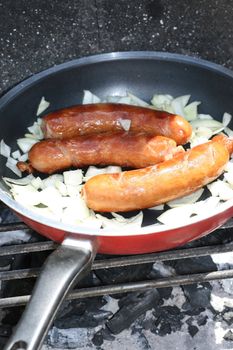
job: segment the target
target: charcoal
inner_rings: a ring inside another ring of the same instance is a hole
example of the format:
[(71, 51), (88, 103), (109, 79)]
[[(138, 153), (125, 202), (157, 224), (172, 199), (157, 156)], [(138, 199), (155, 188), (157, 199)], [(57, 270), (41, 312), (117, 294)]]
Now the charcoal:
[(85, 311), (84, 315), (77, 316), (79, 315), (69, 314), (65, 317), (57, 319), (55, 319), (54, 324), (57, 328), (63, 329), (72, 328), (82, 328), (95, 327), (99, 325), (104, 323), (112, 314), (110, 311), (100, 310), (97, 310), (93, 311)]
[(108, 328), (104, 328), (100, 331), (102, 331), (102, 335), (104, 340), (106, 340), (111, 341), (115, 339), (115, 338)]
[(131, 303), (127, 303), (123, 305), (120, 309), (106, 324), (106, 325), (110, 330), (113, 334), (119, 334), (122, 330), (126, 329), (141, 315), (151, 308), (159, 297), (157, 290), (151, 290), (140, 294), (132, 294), (132, 299)]
[(223, 311), (222, 315), (223, 319), (227, 322), (228, 325), (232, 325), (233, 321), (233, 310), (229, 308), (227, 308)]
[(164, 323), (162, 323), (158, 333), (160, 336), (164, 336), (168, 334), (171, 334), (172, 333), (172, 329), (170, 324), (166, 322)]
[(223, 338), (227, 341), (233, 341), (233, 332), (230, 330), (228, 331), (227, 332), (224, 336)]
[(204, 283), (206, 284), (201, 284), (197, 285), (197, 284), (186, 285), (182, 287), (184, 294), (191, 305), (193, 307), (200, 307), (205, 308), (209, 306), (210, 306), (211, 289), (212, 289), (211, 285), (208, 283)]
[(195, 273), (201, 273), (215, 271), (217, 270), (216, 264), (215, 264), (210, 256), (204, 256), (206, 257), (188, 258), (184, 259), (170, 262), (169, 263), (175, 270), (178, 275), (190, 274), (190, 273), (194, 274)]
[(193, 325), (194, 319), (193, 317), (189, 317), (185, 322), (189, 325)]
[(208, 317), (207, 315), (199, 315), (197, 318), (197, 322), (198, 326), (203, 326), (207, 323)]
[(189, 325), (188, 327), (188, 331), (191, 336), (193, 337), (197, 334), (199, 330), (198, 327), (197, 327), (193, 325)]
[(151, 330), (153, 333), (158, 334), (161, 336), (175, 332), (181, 329), (182, 325), (182, 320), (184, 317), (184, 313), (176, 306), (172, 306), (168, 305), (168, 306), (159, 307), (155, 308), (153, 314), (155, 317), (154, 327)]
[(192, 305), (187, 301), (182, 305), (182, 309), (185, 314), (191, 316), (193, 316), (200, 315), (204, 310), (205, 312), (205, 308), (201, 307), (194, 306)]
[(167, 288), (162, 288), (158, 289), (159, 294), (162, 300), (163, 299), (168, 300), (170, 297), (172, 293), (172, 287), (165, 287)]
[(102, 345), (104, 340), (103, 337), (102, 332), (100, 331), (96, 333), (92, 339), (93, 344), (96, 346), (100, 346)]
[(143, 264), (139, 265), (133, 266), (128, 266), (119, 268), (103, 269), (99, 270), (95, 270), (95, 273), (101, 282), (105, 284), (111, 284), (128, 282), (135, 281), (139, 281), (145, 279), (147, 279), (148, 274), (150, 273), (152, 268), (152, 264)]

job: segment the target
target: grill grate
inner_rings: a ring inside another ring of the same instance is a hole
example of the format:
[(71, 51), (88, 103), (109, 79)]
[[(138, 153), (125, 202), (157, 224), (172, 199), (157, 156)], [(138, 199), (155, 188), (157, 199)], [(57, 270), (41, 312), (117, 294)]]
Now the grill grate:
[[(100, 286), (96, 287), (84, 288), (72, 291), (67, 297), (68, 300), (112, 294), (143, 291), (154, 288), (158, 288), (171, 287), (175, 286), (222, 279), (233, 278), (233, 268), (229, 270), (206, 272), (195, 274), (191, 274), (169, 277), (165, 277), (161, 279), (143, 281)], [(229, 242), (231, 243), (200, 247), (179, 249), (166, 252), (157, 253), (104, 259), (100, 259), (95, 261), (92, 268), (93, 270), (102, 269), (109, 269), (117, 267), (119, 268), (127, 266), (144, 264), (176, 260), (190, 258), (194, 258), (206, 256), (213, 254), (224, 253), (233, 251), (233, 242)], [(49, 241), (30, 243), (0, 247), (0, 257), (9, 256), (19, 254), (48, 251), (55, 249), (57, 245), (53, 242)], [(5, 281), (29, 278), (36, 278), (40, 272), (40, 268), (29, 268), (9, 271), (4, 271), (0, 272), (0, 280)], [(0, 298), (0, 308), (6, 308), (23, 305), (28, 302), (30, 295), (24, 295), (4, 298)], [(22, 223), (2, 225), (0, 231), (4, 232), (3, 228), (8, 231), (20, 229), (29, 229), (26, 225)]]

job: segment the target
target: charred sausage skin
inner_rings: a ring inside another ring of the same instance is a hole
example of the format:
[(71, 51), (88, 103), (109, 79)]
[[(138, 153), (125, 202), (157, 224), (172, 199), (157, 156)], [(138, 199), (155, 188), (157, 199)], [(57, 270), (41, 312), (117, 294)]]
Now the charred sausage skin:
[(122, 133), (115, 134), (104, 134), (85, 136), (80, 136), (69, 139), (52, 139), (44, 140), (35, 144), (29, 152), (29, 163), (31, 167), (40, 172), (50, 174), (72, 167), (78, 168), (90, 165), (118, 165), (124, 167), (141, 168), (164, 161), (171, 158), (176, 154), (184, 151), (181, 145), (177, 147), (174, 140), (161, 136), (156, 136)]
[(158, 111), (151, 108), (140, 107), (131, 105), (107, 103), (79, 105), (66, 108), (50, 113), (43, 118), (42, 123), (42, 128), (45, 138), (58, 138), (56, 139), (70, 138), (79, 135), (87, 135), (103, 133), (110, 133), (120, 131), (125, 131), (124, 126), (124, 120), (130, 121), (130, 125), (129, 132), (134, 133), (146, 133), (154, 136), (161, 135), (175, 140), (178, 145), (182, 145), (188, 142), (192, 132), (191, 125), (181, 116), (162, 111)]
[(83, 195), (88, 207), (96, 211), (109, 212), (122, 212), (152, 207), (189, 194), (209, 183), (221, 175), (226, 165), (233, 150), (233, 141), (222, 135), (218, 135), (208, 142), (197, 146), (183, 153), (177, 155), (172, 159), (156, 165), (142, 169), (123, 172), (118, 174), (108, 174), (98, 175), (87, 181), (83, 188)]

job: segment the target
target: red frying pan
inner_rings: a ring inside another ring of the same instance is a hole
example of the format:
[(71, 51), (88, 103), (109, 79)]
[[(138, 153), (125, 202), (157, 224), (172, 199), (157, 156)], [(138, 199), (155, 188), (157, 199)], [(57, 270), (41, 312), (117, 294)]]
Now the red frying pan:
[[(23, 135), (27, 127), (33, 123), (37, 107), (43, 95), (50, 101), (50, 110), (54, 110), (64, 107), (80, 103), (83, 95), (83, 90), (89, 89), (101, 97), (114, 94), (121, 95), (127, 90), (148, 101), (154, 93), (170, 94), (174, 96), (189, 94), (196, 100), (202, 101), (201, 113), (209, 113), (217, 119), (221, 119), (223, 112), (233, 113), (233, 72), (209, 62), (174, 54), (149, 52), (125, 52), (99, 55), (75, 60), (47, 70), (34, 76), (19, 84), (0, 99), (0, 139), (4, 139), (6, 143), (14, 146), (16, 139)], [(36, 231), (49, 238), (61, 243), (57, 250), (50, 255), (36, 284), (33, 294), (20, 322), (5, 349), (10, 350), (22, 349), (33, 350), (40, 349), (44, 338), (59, 307), (72, 285), (88, 271), (97, 252), (108, 254), (139, 254), (171, 249), (208, 234), (226, 222), (233, 215), (233, 203), (228, 202), (210, 215), (207, 211), (201, 218), (194, 217), (184, 225), (180, 225), (175, 222), (165, 226), (156, 226), (148, 215), (141, 229), (126, 229), (112, 232), (108, 230), (104, 231), (83, 226), (77, 227), (60, 223), (35, 214), (14, 201), (11, 197), (8, 189), (1, 179), (0, 184), (0, 199), (14, 211), (27, 224)], [(11, 176), (7, 171), (3, 159), (0, 159), (1, 165), (0, 176)]]

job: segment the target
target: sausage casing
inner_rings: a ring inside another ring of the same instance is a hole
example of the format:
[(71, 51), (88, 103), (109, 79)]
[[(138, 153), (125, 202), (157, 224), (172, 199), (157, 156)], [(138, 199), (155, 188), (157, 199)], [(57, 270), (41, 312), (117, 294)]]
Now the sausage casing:
[(87, 181), (83, 188), (83, 193), (85, 201), (90, 208), (97, 211), (108, 212), (127, 211), (152, 207), (189, 194), (217, 178), (223, 171), (225, 166), (229, 159), (229, 154), (232, 153), (233, 141), (222, 135), (218, 135), (211, 141), (197, 146), (183, 153), (177, 155), (172, 159), (156, 165), (142, 169), (123, 172), (118, 174), (102, 174), (94, 177)]
[(177, 115), (171, 114), (167, 112), (154, 110), (154, 109), (128, 105), (123, 104), (103, 103), (98, 104), (78, 105), (52, 112), (43, 118), (42, 124), (42, 128), (45, 138), (68, 138), (80, 135), (96, 134), (106, 132), (125, 131), (124, 124), (124, 120), (130, 121), (130, 125), (129, 132), (138, 133), (142, 132), (148, 134), (165, 136), (174, 140), (180, 145), (185, 144), (190, 138), (192, 131), (191, 125), (182, 117)]
[(29, 152), (29, 161), (31, 167), (41, 172), (50, 174), (62, 170), (72, 167), (78, 168), (90, 165), (118, 165), (124, 167), (140, 168), (155, 164), (171, 158), (178, 152), (185, 152), (181, 146), (177, 146), (174, 140), (161, 136), (140, 135), (124, 133), (118, 133), (116, 134), (103, 134), (87, 136), (80, 136), (69, 139), (52, 139), (44, 140), (35, 144)]

